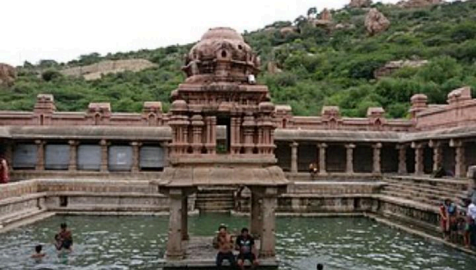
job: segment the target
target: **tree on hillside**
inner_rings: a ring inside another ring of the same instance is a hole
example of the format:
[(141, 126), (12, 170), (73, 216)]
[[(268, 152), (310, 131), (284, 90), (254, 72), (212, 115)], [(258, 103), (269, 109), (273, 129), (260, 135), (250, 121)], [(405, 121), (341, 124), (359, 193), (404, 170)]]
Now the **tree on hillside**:
[(308, 18), (315, 17), (315, 16), (317, 13), (317, 9), (316, 7), (312, 7), (308, 9), (307, 14)]

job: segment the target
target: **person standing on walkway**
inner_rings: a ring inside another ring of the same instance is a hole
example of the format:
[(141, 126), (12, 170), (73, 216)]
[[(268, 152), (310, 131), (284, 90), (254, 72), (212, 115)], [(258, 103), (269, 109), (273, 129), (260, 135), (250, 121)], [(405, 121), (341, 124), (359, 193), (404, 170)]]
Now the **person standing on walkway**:
[(9, 175), (9, 171), (8, 164), (5, 158), (4, 157), (0, 157), (0, 184), (4, 184), (8, 183), (10, 179)]

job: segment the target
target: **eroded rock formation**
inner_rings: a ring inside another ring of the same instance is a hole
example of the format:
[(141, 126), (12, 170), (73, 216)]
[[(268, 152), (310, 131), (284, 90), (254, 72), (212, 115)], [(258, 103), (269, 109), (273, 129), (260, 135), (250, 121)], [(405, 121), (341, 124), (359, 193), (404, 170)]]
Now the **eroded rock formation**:
[(129, 71), (137, 72), (142, 70), (156, 66), (155, 64), (147, 60), (143, 59), (128, 59), (124, 60), (119, 60), (111, 61), (113, 60), (102, 61), (98, 63), (86, 66), (67, 68), (60, 71), (63, 75), (69, 76), (80, 77), (84, 77), (85, 80), (96, 80), (101, 78), (101, 75)]
[(282, 36), (285, 36), (289, 34), (295, 33), (297, 32), (297, 28), (293, 26), (287, 26), (289, 27), (284, 27), (280, 29), (280, 32)]
[(276, 62), (270, 61), (267, 65), (267, 69), (268, 73), (272, 74), (281, 73), (282, 71), (278, 66)]
[(348, 6), (352, 8), (359, 8), (370, 7), (372, 5), (372, 1), (370, 0), (351, 0)]
[(426, 7), (434, 5), (438, 5), (444, 3), (444, 1), (442, 0), (409, 0), (407, 1), (400, 1), (397, 5), (404, 8), (419, 8)]
[(319, 27), (330, 28), (333, 22), (332, 13), (326, 8), (320, 14), (318, 19), (311, 19), (309, 22), (313, 25), (317, 27)]
[(368, 33), (368, 34), (373, 35), (383, 32), (388, 29), (390, 25), (390, 21), (380, 12), (375, 8), (371, 8), (373, 9), (370, 9), (365, 19), (365, 26)]
[(17, 76), (15, 68), (7, 64), (0, 63), (0, 84), (11, 86), (15, 81)]
[(391, 75), (394, 72), (404, 67), (417, 68), (427, 64), (429, 62), (426, 60), (401, 60), (397, 61), (392, 61), (387, 63), (382, 67), (378, 69), (374, 72), (374, 76), (375, 78), (379, 78)]

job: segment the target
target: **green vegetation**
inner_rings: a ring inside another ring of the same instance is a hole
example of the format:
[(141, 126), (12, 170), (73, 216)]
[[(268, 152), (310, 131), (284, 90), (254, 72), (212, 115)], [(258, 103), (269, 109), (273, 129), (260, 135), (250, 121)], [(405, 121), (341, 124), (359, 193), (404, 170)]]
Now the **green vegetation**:
[[(365, 31), (364, 22), (366, 11), (359, 9), (344, 9), (333, 11), (334, 23), (355, 26), (351, 28), (328, 30), (311, 26), (301, 16), (293, 23), (299, 27), (299, 32), (282, 36), (278, 28), (291, 25), (291, 22), (277, 22), (269, 26), (275, 30), (263, 30), (245, 33), (245, 39), (261, 55), (264, 73), (259, 78), (259, 82), (269, 85), (275, 104), (291, 104), (296, 115), (318, 115), (323, 105), (339, 105), (344, 116), (364, 116), (368, 106), (384, 106), (389, 117), (406, 117), (410, 98), (415, 93), (427, 94), (431, 103), (445, 103), (448, 91), (468, 84), (476, 91), (476, 1), (454, 3), (422, 9), (401, 9), (395, 6), (374, 4), (392, 22), (390, 30), (370, 38)], [(19, 77), (15, 85), (8, 89), (0, 89), (0, 105), (1, 109), (32, 110), (37, 93), (53, 93), (59, 110), (85, 110), (88, 103), (94, 101), (110, 101), (114, 111), (141, 111), (143, 101), (161, 100), (167, 109), (170, 94), (184, 78), (180, 70), (184, 56), (192, 44), (181, 46), (172, 46), (151, 50), (112, 54), (103, 57), (95, 53), (82, 56), (77, 60), (62, 65), (50, 60), (41, 61), (37, 66), (26, 62), (19, 72)], [(107, 75), (99, 80), (91, 81), (63, 76), (56, 71), (64, 66), (86, 65), (107, 59), (125, 59), (144, 58), (156, 63), (158, 67), (135, 73), (129, 72)], [(429, 60), (429, 64), (419, 68), (403, 68), (385, 78), (374, 79), (374, 71), (389, 61), (407, 59)], [(283, 72), (271, 75), (265, 71), (268, 61), (274, 61)], [(307, 14), (313, 15), (316, 10), (310, 9)]]

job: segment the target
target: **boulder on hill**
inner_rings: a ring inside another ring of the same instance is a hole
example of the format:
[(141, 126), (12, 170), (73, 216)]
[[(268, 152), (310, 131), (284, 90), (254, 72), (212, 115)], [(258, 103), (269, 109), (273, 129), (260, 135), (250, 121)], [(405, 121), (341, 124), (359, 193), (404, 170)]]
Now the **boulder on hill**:
[(0, 84), (9, 86), (13, 85), (17, 77), (16, 69), (14, 67), (7, 64), (0, 63)]
[(319, 27), (330, 28), (330, 27), (333, 23), (332, 13), (326, 8), (320, 14), (318, 19), (311, 19), (310, 18), (309, 23), (316, 27)]
[(408, 67), (413, 68), (417, 68), (425, 65), (428, 64), (428, 60), (401, 60), (397, 61), (391, 61), (387, 63), (383, 66), (374, 71), (374, 77), (378, 79), (379, 78), (391, 75), (393, 73), (398, 70), (402, 68)]
[(365, 26), (368, 34), (371, 35), (375, 35), (380, 33), (383, 32), (388, 29), (390, 25), (390, 21), (380, 12), (375, 8), (371, 8), (373, 9), (370, 9), (365, 19)]
[(406, 1), (401, 1), (397, 3), (397, 6), (405, 8), (419, 8), (426, 7), (434, 5), (438, 5), (444, 3), (444, 1), (442, 0), (410, 0)]
[(292, 26), (287, 26), (289, 27), (284, 27), (280, 29), (280, 33), (283, 37), (289, 34), (296, 33), (298, 32), (296, 27)]
[(351, 0), (348, 6), (352, 8), (361, 8), (370, 7), (372, 4), (372, 0)]
[(276, 62), (270, 61), (267, 65), (267, 69), (268, 73), (273, 74), (281, 73), (282, 71), (278, 66)]

